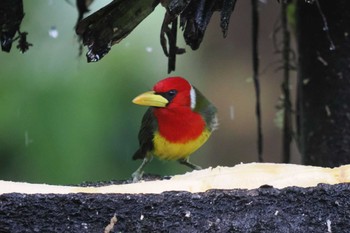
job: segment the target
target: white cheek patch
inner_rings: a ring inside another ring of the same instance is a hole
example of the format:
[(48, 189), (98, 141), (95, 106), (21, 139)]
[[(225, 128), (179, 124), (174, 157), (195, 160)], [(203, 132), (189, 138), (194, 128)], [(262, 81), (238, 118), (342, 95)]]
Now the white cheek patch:
[(191, 86), (190, 95), (191, 107), (192, 111), (196, 106), (196, 94), (195, 89)]

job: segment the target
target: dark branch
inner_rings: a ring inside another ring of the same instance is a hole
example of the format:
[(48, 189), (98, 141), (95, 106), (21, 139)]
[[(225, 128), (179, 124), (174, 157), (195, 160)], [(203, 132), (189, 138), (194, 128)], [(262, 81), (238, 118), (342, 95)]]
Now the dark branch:
[(258, 31), (259, 27), (259, 19), (258, 4), (258, 0), (253, 0), (251, 1), (252, 7), (252, 47), (253, 69), (253, 78), (256, 96), (256, 108), (257, 124), (258, 140), (257, 138), (258, 150), (258, 158), (259, 162), (263, 162), (263, 140), (261, 112), (260, 94), (259, 71), (259, 64), (258, 45), (258, 41), (259, 35)]
[(292, 105), (290, 97), (290, 80), (289, 82), (290, 76), (290, 33), (288, 28), (287, 13), (287, 8), (288, 4), (284, 1), (281, 1), (281, 17), (283, 40), (283, 50), (282, 54), (283, 64), (283, 80), (282, 84), (283, 102), (283, 108), (284, 112), (283, 117), (283, 163), (290, 163), (291, 144), (293, 131), (292, 128)]

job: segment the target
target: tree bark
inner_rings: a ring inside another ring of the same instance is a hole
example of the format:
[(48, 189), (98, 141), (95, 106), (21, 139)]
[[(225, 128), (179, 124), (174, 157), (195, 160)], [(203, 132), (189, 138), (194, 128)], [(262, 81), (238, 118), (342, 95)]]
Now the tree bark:
[(303, 163), (308, 165), (327, 166), (332, 167), (350, 163), (350, 43), (350, 15), (348, 10), (350, 9), (350, 1), (346, 0), (329, 1), (327, 0), (316, 0), (311, 4), (304, 1), (297, 1), (297, 33), (299, 60), (298, 95), (298, 104), (297, 109), (298, 123), (298, 144), (303, 157)]
[(0, 195), (0, 232), (157, 232), (348, 232), (350, 228), (350, 184), (338, 184), (336, 185), (320, 185), (316, 187), (308, 188), (291, 187), (280, 190), (267, 186), (258, 189), (246, 190), (211, 190), (201, 193), (177, 192), (166, 192), (159, 194), (35, 194), (29, 195), (14, 193)]

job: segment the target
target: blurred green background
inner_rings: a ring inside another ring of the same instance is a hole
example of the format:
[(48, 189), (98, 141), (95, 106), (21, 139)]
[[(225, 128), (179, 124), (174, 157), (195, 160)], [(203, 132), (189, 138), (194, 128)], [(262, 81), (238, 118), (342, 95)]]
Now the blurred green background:
[[(0, 179), (4, 180), (34, 182), (57, 184), (76, 184), (85, 181), (92, 181), (128, 179), (133, 171), (140, 165), (141, 161), (132, 161), (131, 158), (138, 145), (137, 136), (141, 118), (147, 108), (131, 104), (132, 98), (142, 92), (149, 90), (159, 80), (167, 76), (167, 60), (162, 51), (159, 41), (160, 28), (165, 10), (160, 6), (125, 39), (120, 44), (113, 46), (109, 54), (97, 63), (86, 63), (85, 55), (78, 57), (79, 46), (73, 29), (77, 18), (77, 10), (66, 1), (38, 0), (24, 3), (25, 16), (20, 30), (29, 32), (28, 41), (34, 44), (26, 54), (20, 54), (13, 44), (11, 53), (0, 52)], [(196, 52), (189, 49), (179, 34), (179, 45), (186, 48), (187, 53), (177, 57), (176, 72), (170, 74), (183, 76), (199, 89), (218, 107), (220, 127), (206, 144), (190, 158), (193, 162), (205, 168), (211, 166), (232, 166), (241, 162), (252, 162), (257, 160), (255, 105), (254, 88), (251, 81), (250, 20), (250, 1), (238, 1), (231, 20), (228, 37), (223, 39), (219, 23), (219, 16), (214, 14), (201, 46)], [(274, 52), (271, 36), (274, 24), (278, 16), (279, 5), (273, 0), (261, 5), (260, 53), (262, 74), (261, 80), (265, 145), (264, 155), (266, 161), (281, 162), (281, 134), (274, 121), (280, 90), (281, 73), (277, 72), (278, 64), (270, 65), (280, 58)], [(160, 161), (154, 159), (145, 172), (170, 175), (187, 172), (187, 168), (175, 162)], [(93, 13), (109, 1), (95, 1), (91, 7)], [(49, 32), (52, 27), (57, 28), (58, 38), (50, 37)], [(294, 148), (292, 162), (299, 162), (299, 156)]]

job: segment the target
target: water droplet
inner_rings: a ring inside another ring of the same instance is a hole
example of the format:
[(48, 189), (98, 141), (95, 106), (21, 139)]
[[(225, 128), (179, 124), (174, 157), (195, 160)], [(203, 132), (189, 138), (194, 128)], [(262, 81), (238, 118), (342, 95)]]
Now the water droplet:
[(234, 120), (235, 115), (234, 110), (234, 106), (231, 105), (229, 109), (230, 109), (230, 119), (233, 120)]
[(153, 52), (153, 48), (148, 46), (147, 48), (146, 46), (146, 51), (150, 53)]
[(59, 34), (59, 33), (56, 27), (55, 26), (51, 26), (49, 30), (49, 36), (53, 38), (57, 38)]
[(28, 130), (27, 132), (26, 130), (24, 134), (25, 140), (25, 146), (28, 147), (32, 142), (33, 144), (33, 141), (29, 136)]

